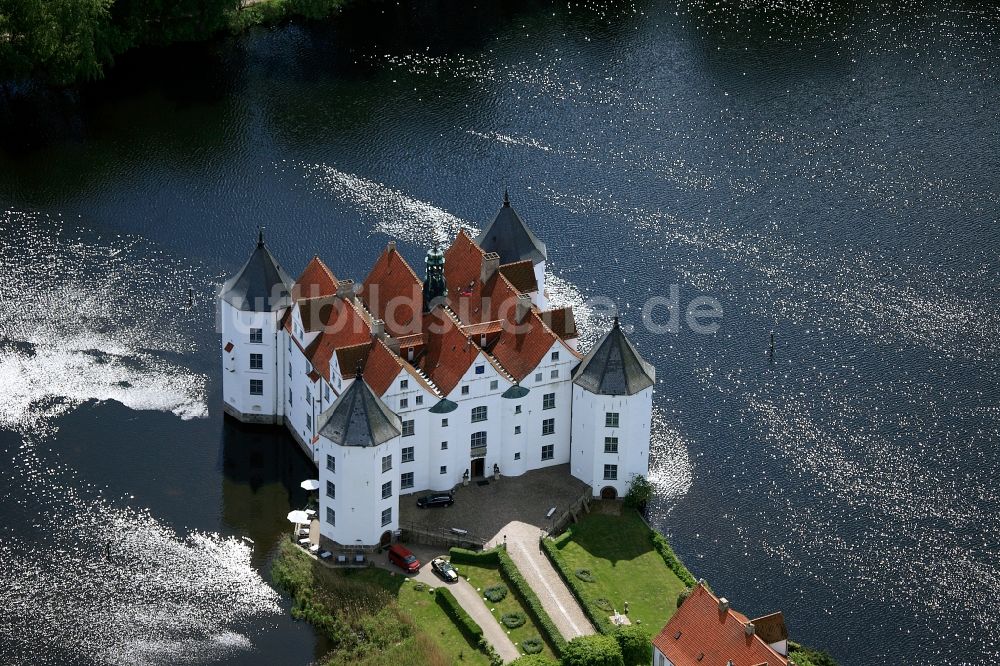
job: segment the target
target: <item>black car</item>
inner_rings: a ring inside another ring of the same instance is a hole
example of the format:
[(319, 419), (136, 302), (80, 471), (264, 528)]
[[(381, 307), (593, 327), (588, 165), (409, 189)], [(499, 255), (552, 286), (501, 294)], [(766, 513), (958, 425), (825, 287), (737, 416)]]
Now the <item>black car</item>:
[(457, 572), (450, 562), (442, 558), (434, 558), (431, 563), (432, 570), (440, 576), (444, 580), (449, 583), (457, 582), (459, 577)]
[(454, 504), (454, 498), (452, 494), (448, 493), (436, 493), (421, 497), (417, 501), (417, 505), (419, 508), (442, 507), (450, 506)]

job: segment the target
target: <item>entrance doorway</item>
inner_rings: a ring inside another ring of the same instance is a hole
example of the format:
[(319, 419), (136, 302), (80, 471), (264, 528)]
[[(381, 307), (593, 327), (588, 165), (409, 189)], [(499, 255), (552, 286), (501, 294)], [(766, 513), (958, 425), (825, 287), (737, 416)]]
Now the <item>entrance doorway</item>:
[(609, 500), (613, 500), (617, 499), (617, 491), (614, 487), (610, 486), (606, 486), (601, 490), (600, 495), (601, 499)]
[(474, 478), (483, 477), (485, 473), (485, 458), (476, 458), (471, 460), (471, 476)]
[(386, 547), (390, 545), (392, 540), (392, 535), (391, 531), (385, 531), (381, 536), (379, 544), (382, 548)]

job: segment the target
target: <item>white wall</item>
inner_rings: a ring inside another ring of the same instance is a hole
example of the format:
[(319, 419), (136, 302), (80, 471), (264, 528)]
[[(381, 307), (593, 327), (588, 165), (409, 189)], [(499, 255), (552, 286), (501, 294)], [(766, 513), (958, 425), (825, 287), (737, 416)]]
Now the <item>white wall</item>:
[[(245, 416), (246, 420), (273, 423), (282, 413), (282, 406), (277, 398), (277, 366), (281, 363), (283, 355), (278, 347), (278, 321), (282, 313), (241, 311), (222, 300), (220, 309), (221, 323), (221, 351), (223, 358), (223, 401), (233, 410)], [(250, 395), (250, 379), (259, 379), (263, 381), (263, 393), (259, 395)], [(250, 369), (250, 354), (260, 354), (264, 357), (261, 370)], [(262, 343), (250, 343), (250, 333), (253, 328), (262, 329)], [(234, 346), (232, 351), (227, 353), (224, 348), (231, 342)]]
[(534, 273), (538, 290), (531, 295), (533, 304), (540, 310), (544, 310), (548, 309), (548, 303), (545, 291), (545, 262), (543, 261), (533, 265)]

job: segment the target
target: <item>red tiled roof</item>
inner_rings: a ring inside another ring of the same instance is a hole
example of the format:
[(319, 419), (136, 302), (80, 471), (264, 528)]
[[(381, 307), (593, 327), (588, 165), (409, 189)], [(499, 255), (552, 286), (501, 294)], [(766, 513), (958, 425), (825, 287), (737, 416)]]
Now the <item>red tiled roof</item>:
[(770, 644), (777, 643), (783, 640), (787, 640), (789, 635), (782, 611), (778, 611), (752, 620), (755, 627), (755, 633), (766, 643)]
[(359, 295), (367, 308), (375, 318), (384, 320), (387, 332), (396, 337), (417, 333), (421, 330), (420, 317), (423, 305), (422, 292), (423, 283), (402, 256), (390, 245), (379, 257), (363, 284)]
[(571, 339), (578, 337), (578, 331), (576, 325), (575, 318), (571, 306), (567, 306), (542, 312), (541, 311), (540, 315), (544, 323), (557, 335), (564, 340)]
[(422, 318), (427, 334), (427, 344), (419, 357), (415, 358), (414, 363), (438, 388), (442, 395), (448, 395), (454, 388), (478, 356), (480, 349), (461, 332), (459, 325), (442, 306), (439, 306)]
[(388, 389), (402, 370), (402, 361), (388, 347), (382, 340), (376, 339), (373, 343), (364, 366), (363, 375), (365, 380), (376, 395), (382, 396)]
[(297, 301), (294, 307), (298, 308), (304, 331), (314, 332), (319, 330), (324, 327), (332, 309), (336, 308), (338, 303), (344, 302), (335, 296), (322, 296), (311, 298), (302, 298)]
[(538, 288), (533, 265), (531, 260), (526, 260), (502, 265), (498, 269), (518, 291), (522, 293), (536, 292)]
[(329, 296), (336, 293), (338, 283), (331, 270), (318, 256), (314, 256), (296, 282), (293, 288), (293, 297), (296, 301), (300, 298), (312, 298), (320, 296)]
[(653, 645), (676, 666), (726, 666), (729, 661), (734, 666), (787, 666), (787, 660), (772, 649), (757, 635), (747, 635), (745, 628), (747, 620), (743, 615), (731, 610), (720, 612), (718, 599), (700, 582), (653, 641)]
[(371, 342), (367, 341), (356, 345), (341, 347), (336, 350), (337, 361), (340, 371), (342, 377), (354, 377), (358, 368), (363, 366), (371, 348)]
[(326, 378), (330, 378), (330, 361), (334, 352), (339, 348), (352, 346), (370, 341), (371, 330), (366, 320), (357, 310), (354, 304), (341, 298), (334, 298), (332, 307), (323, 309), (326, 315), (322, 331), (304, 352), (306, 356), (317, 370)]

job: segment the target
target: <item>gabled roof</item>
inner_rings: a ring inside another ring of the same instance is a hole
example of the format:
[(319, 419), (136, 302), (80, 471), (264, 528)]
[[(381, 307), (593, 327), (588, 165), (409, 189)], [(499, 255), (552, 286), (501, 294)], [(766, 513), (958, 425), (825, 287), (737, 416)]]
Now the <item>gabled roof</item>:
[(541, 312), (540, 316), (547, 326), (557, 335), (564, 340), (577, 338), (579, 334), (576, 326), (575, 317), (571, 306), (565, 306), (563, 307)]
[(655, 368), (641, 357), (621, 329), (616, 316), (612, 328), (588, 353), (574, 371), (574, 383), (595, 394), (604, 395), (632, 395), (655, 384)]
[(518, 291), (522, 293), (529, 293), (538, 291), (538, 287), (533, 265), (530, 260), (525, 260), (502, 265), (498, 269)]
[[(360, 314), (352, 301), (334, 297), (331, 307), (322, 309), (323, 315), (323, 326), (319, 335), (304, 351), (305, 355), (321, 375), (328, 379), (330, 378), (330, 361), (336, 350), (368, 342), (371, 338), (371, 330), (366, 319)], [(350, 375), (355, 369), (341, 367), (341, 371)]]
[(371, 350), (367, 356), (363, 371), (363, 377), (377, 396), (384, 395), (403, 369), (403, 362), (398, 356), (394, 354), (382, 340), (376, 338), (372, 344)]
[(477, 239), (477, 244), (487, 252), (495, 252), (499, 254), (501, 263), (506, 264), (530, 259), (534, 265), (546, 260), (547, 253), (545, 244), (536, 237), (510, 205), (509, 196), (505, 190), (503, 205), (492, 222)]
[(461, 331), (458, 323), (443, 306), (438, 306), (423, 317), (425, 328), (428, 332), (427, 342), (421, 354), (414, 359), (413, 365), (420, 369), (438, 388), (442, 396), (447, 396), (455, 387), (479, 355), (481, 349), (466, 337)]
[(341, 446), (374, 447), (401, 435), (401, 423), (399, 417), (375, 394), (362, 377), (357, 377), (351, 384), (319, 418), (319, 434)]
[(787, 659), (771, 649), (761, 637), (746, 631), (746, 617), (730, 609), (720, 610), (719, 600), (700, 582), (693, 590), (660, 633), (653, 640), (653, 645), (675, 666), (784, 666), (788, 663)]
[(423, 306), (422, 281), (396, 249), (394, 243), (388, 246), (379, 257), (363, 284), (359, 295), (367, 308), (374, 318), (384, 320), (386, 331), (395, 337), (417, 333), (422, 329), (419, 318)]
[(260, 232), (257, 245), (250, 257), (238, 273), (224, 283), (220, 295), (223, 300), (242, 311), (265, 312), (275, 312), (290, 305), (292, 281), (265, 246), (262, 233)]
[(314, 256), (296, 281), (293, 291), (295, 300), (324, 296), (331, 296), (336, 294), (338, 283), (331, 270), (318, 256)]
[(780, 610), (776, 612), (751, 620), (755, 627), (755, 632), (765, 643), (772, 644), (788, 639), (789, 635), (783, 614)]

